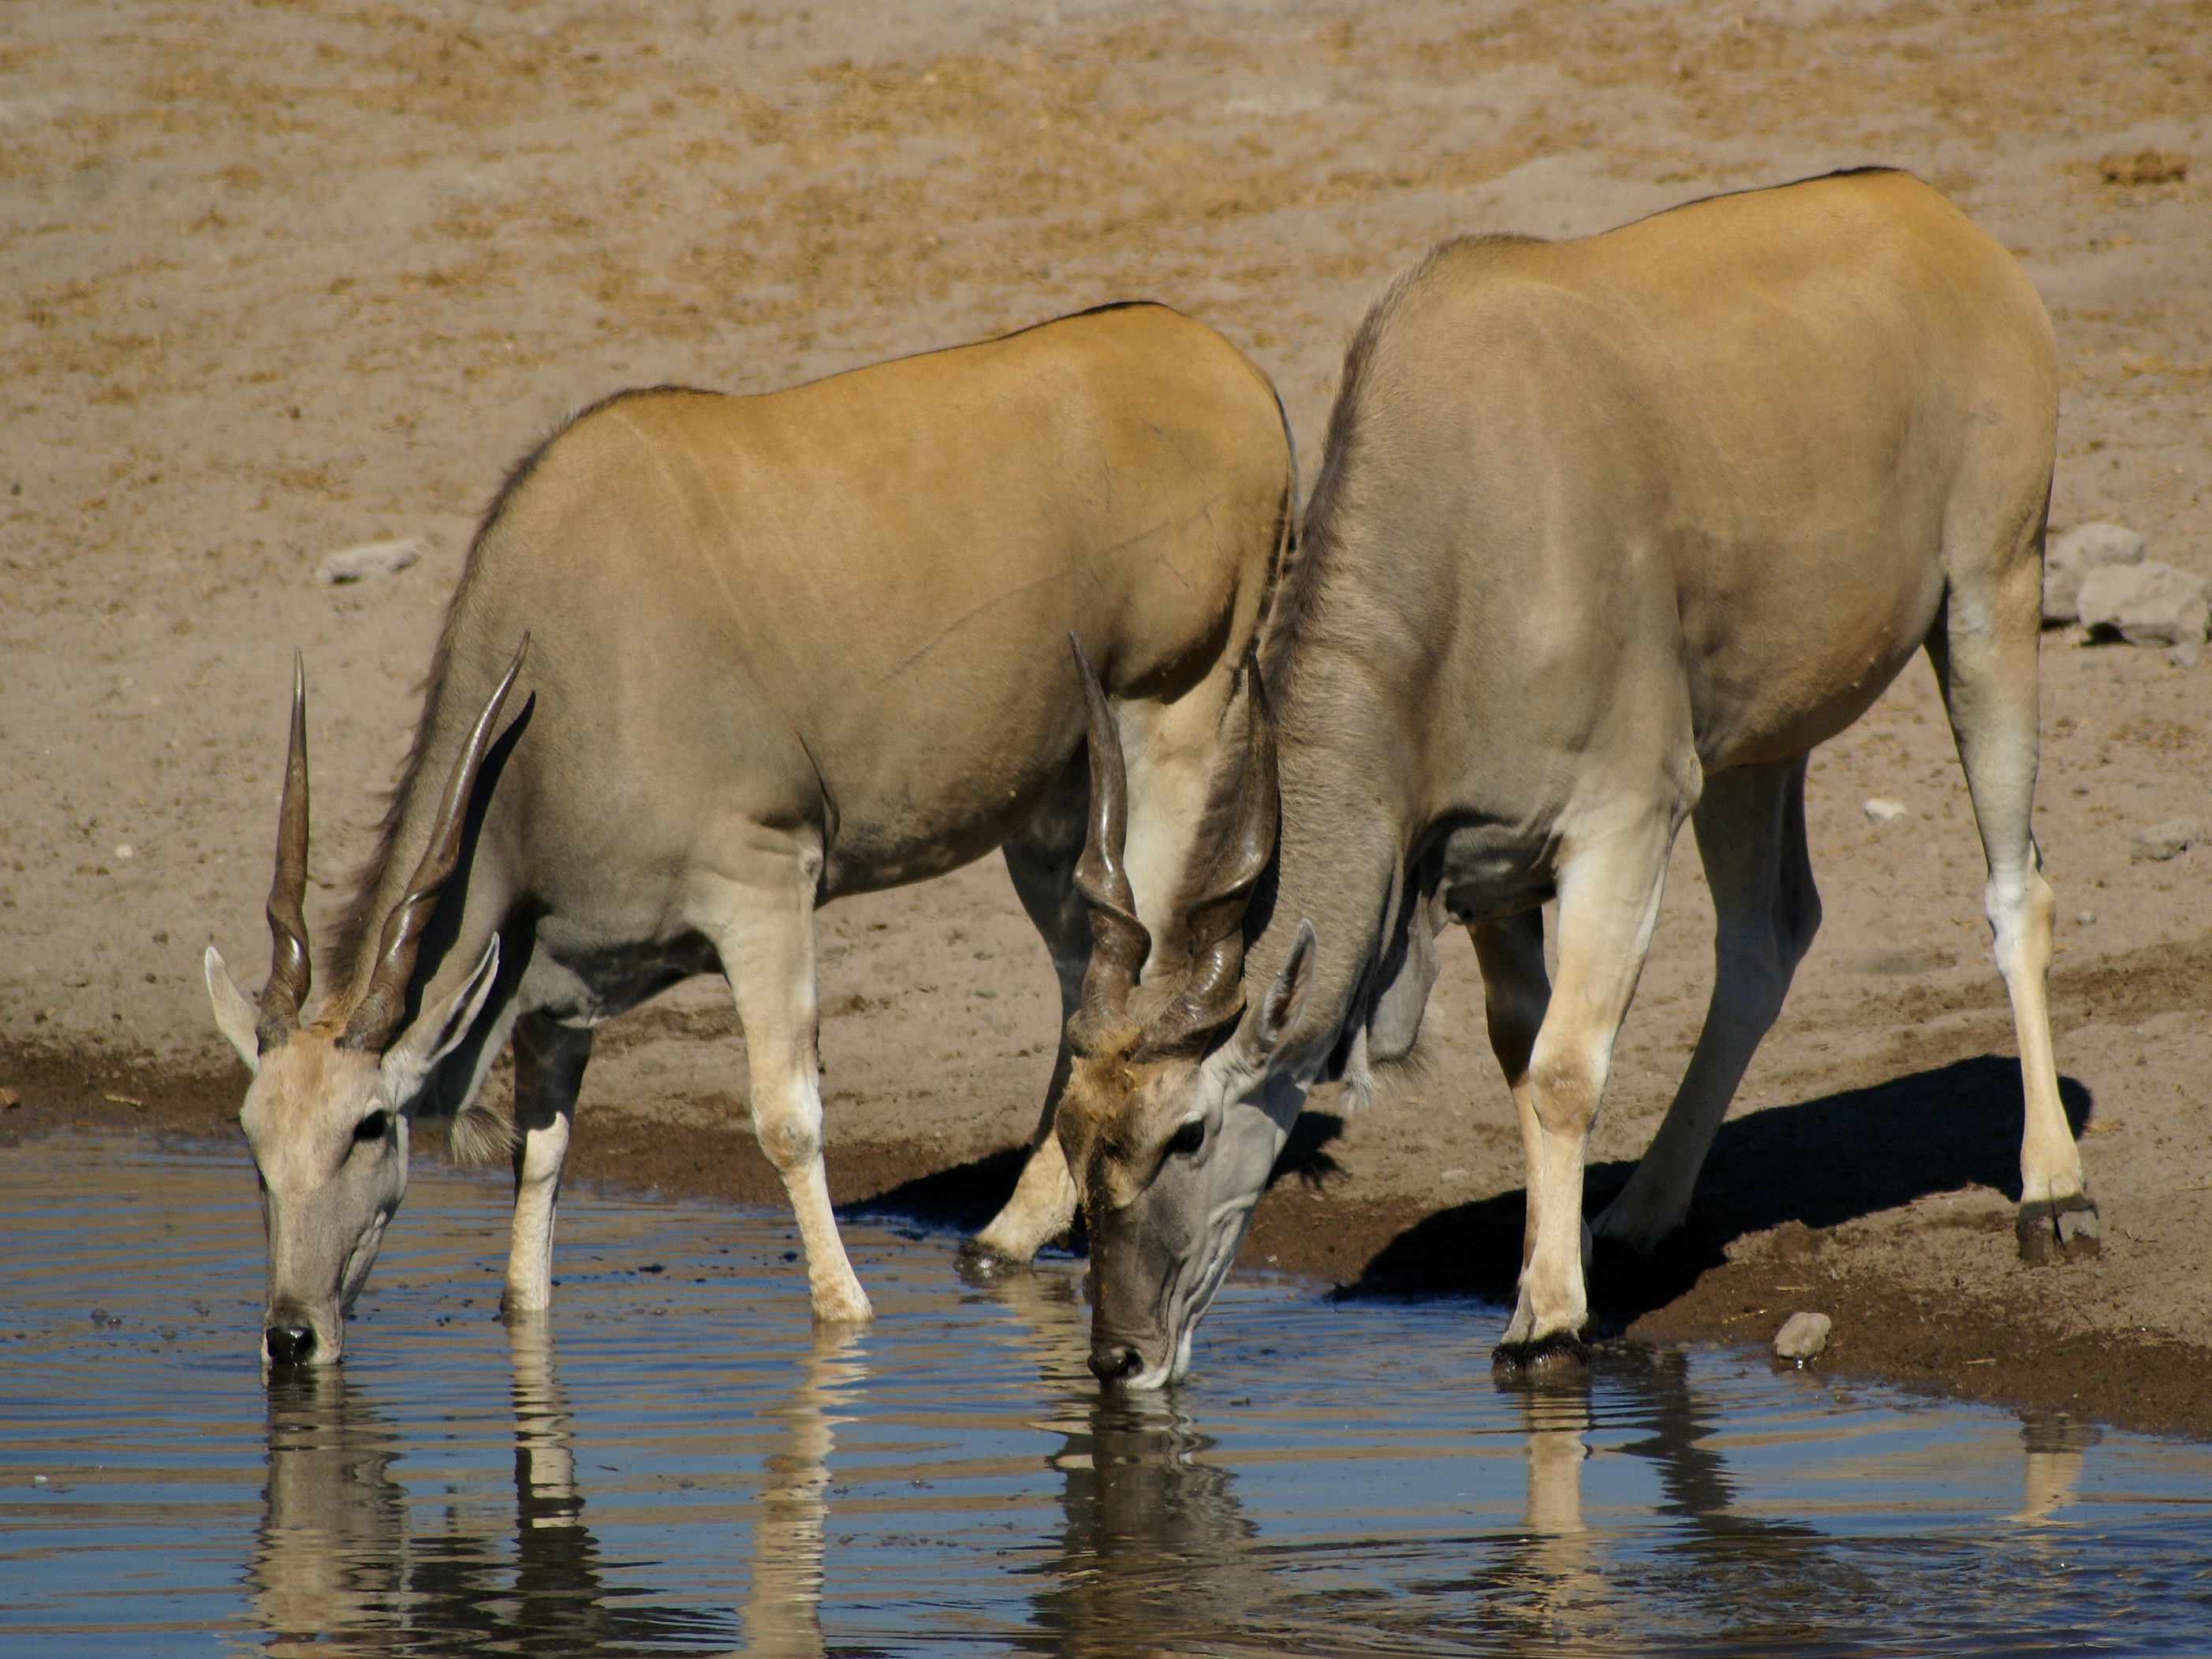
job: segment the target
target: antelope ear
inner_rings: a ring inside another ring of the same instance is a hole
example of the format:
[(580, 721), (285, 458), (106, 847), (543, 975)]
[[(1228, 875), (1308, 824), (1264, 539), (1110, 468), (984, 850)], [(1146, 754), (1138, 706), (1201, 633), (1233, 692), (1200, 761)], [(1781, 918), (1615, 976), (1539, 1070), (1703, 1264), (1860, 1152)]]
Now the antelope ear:
[(495, 934), (469, 977), (434, 1010), (424, 1012), (382, 1058), (380, 1064), (388, 1097), (397, 1105), (410, 1101), (431, 1071), (467, 1036), (489, 999), (498, 975), (501, 945)]
[(1289, 955), (1261, 1000), (1255, 1030), (1255, 1042), (1261, 1057), (1269, 1054), (1299, 1019), (1313, 979), (1316, 936), (1310, 921), (1302, 918)]
[(258, 1012), (252, 1002), (236, 984), (216, 949), (210, 945), (204, 955), (204, 971), (217, 1026), (250, 1071), (258, 1075), (259, 1054), (257, 1033)]

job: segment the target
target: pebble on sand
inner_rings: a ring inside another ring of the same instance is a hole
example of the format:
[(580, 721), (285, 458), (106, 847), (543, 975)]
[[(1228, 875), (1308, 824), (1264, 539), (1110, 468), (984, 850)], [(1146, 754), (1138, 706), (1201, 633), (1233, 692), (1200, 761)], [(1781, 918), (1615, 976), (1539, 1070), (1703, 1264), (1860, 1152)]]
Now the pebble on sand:
[(2163, 861), (2177, 856), (2205, 836), (2203, 826), (2195, 819), (2183, 818), (2166, 821), (2141, 831), (2135, 837), (2131, 851), (2131, 861)]
[(341, 585), (393, 574), (415, 563), (420, 556), (420, 539), (410, 537), (364, 544), (333, 553), (322, 561), (314, 572), (315, 582), (326, 586)]
[(2106, 522), (2091, 522), (2075, 526), (2049, 540), (2045, 553), (2041, 616), (2047, 624), (2075, 622), (2080, 615), (2079, 594), (2083, 580), (2092, 571), (2114, 566), (2133, 566), (2143, 562), (2147, 544), (2145, 537), (2124, 526)]
[(1867, 799), (1863, 805), (1863, 811), (1869, 822), (1877, 825), (1889, 823), (1905, 816), (1909, 810), (1903, 803), (1887, 798), (1876, 797)]
[(1792, 1314), (1781, 1328), (1773, 1340), (1772, 1348), (1777, 1357), (1802, 1364), (1820, 1353), (1826, 1346), (1832, 1328), (1831, 1317), (1820, 1312), (1800, 1311)]
[(2119, 640), (2131, 646), (2200, 646), (2206, 639), (2212, 612), (2208, 607), (2203, 575), (2159, 562), (2148, 560), (2130, 565), (2112, 565), (2088, 572), (2081, 581), (2076, 601), (2080, 620), (2092, 641)]

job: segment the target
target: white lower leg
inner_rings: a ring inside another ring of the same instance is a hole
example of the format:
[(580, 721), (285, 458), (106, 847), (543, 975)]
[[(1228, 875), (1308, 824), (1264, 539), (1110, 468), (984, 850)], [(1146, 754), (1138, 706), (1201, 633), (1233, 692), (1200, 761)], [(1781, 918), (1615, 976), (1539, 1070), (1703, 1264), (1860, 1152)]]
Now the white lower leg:
[(2046, 979), (2051, 956), (2055, 896), (2038, 871), (2031, 867), (2002, 878), (1993, 874), (1985, 890), (1985, 908), (1993, 930), (1993, 951), (2012, 1004), (2022, 1073), (2024, 1115), (2021, 1164), (2023, 1204), (2078, 1197), (2085, 1189), (2079, 1153), (2057, 1091), (2054, 1054), (2048, 1024)]
[(1079, 1195), (1057, 1136), (1048, 1132), (1032, 1152), (1009, 1201), (988, 1225), (975, 1236), (976, 1247), (1008, 1261), (1028, 1262), (1040, 1247), (1068, 1231), (1074, 1217)]
[(864, 1322), (872, 1318), (872, 1307), (850, 1263), (836, 1223), (819, 1142), (819, 1107), (811, 1101), (811, 1086), (798, 1107), (765, 1116), (757, 1103), (757, 1129), (762, 1144), (782, 1180), (799, 1227), (806, 1258), (811, 1307), (815, 1320), (824, 1322)]
[(557, 1194), (569, 1138), (570, 1121), (564, 1113), (548, 1124), (526, 1131), (519, 1164), (511, 1248), (502, 1298), (502, 1310), (510, 1314), (541, 1313), (550, 1306), (550, 1271)]

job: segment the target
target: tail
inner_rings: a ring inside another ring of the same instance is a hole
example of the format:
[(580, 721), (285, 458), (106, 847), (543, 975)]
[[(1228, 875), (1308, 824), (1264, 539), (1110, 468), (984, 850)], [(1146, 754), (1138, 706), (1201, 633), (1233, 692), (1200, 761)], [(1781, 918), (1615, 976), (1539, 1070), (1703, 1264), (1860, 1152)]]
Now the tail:
[(471, 1167), (506, 1161), (512, 1155), (517, 1139), (511, 1117), (498, 1107), (487, 1102), (481, 1089), (476, 1097), (462, 1106), (453, 1117), (447, 1133), (448, 1158), (455, 1166)]

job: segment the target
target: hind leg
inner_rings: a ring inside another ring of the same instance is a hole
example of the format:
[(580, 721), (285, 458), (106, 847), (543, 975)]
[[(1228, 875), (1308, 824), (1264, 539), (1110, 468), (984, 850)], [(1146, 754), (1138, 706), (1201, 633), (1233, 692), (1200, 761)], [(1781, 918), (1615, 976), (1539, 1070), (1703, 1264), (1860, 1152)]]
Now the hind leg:
[(535, 1013), (520, 1017), (514, 1030), (515, 1138), (513, 1151), (515, 1197), (511, 1250), (501, 1302), (502, 1311), (510, 1316), (542, 1313), (550, 1306), (550, 1270), (556, 1206), (575, 1104), (593, 1042), (591, 1030), (568, 1027)]
[(813, 1317), (822, 1322), (867, 1321), (873, 1312), (842, 1243), (828, 1192), (822, 1150), (817, 1042), (818, 1026), (813, 910), (823, 863), (818, 842), (793, 843), (757, 830), (754, 843), (732, 851), (721, 872), (700, 878), (695, 923), (714, 944), (738, 1010), (747, 1044), (754, 1127), (762, 1148), (783, 1182), (804, 1241)]
[(1625, 1188), (1593, 1224), (1595, 1237), (1647, 1254), (1685, 1221), (1698, 1173), (1744, 1073), (1784, 1002), (1795, 970), (1817, 932), (1821, 913), (1806, 847), (1803, 804), (1804, 757), (1725, 771), (1709, 776), (1692, 819), (1717, 913), (1715, 979), (1705, 1021), (1689, 1066), (1653, 1142)]
[[(2021, 1066), (2025, 1115), (2017, 1241), (2022, 1260), (2039, 1263), (2096, 1255), (2100, 1243), (2096, 1206), (2087, 1192), (2079, 1153), (2059, 1097), (2045, 998), (2056, 897), (2042, 876), (2031, 824), (2039, 738), (2039, 559), (2022, 555), (1997, 575), (1954, 573), (1954, 586), (1928, 641), (1970, 791), (1988, 867), (1984, 898), (1996, 963), (2010, 999)], [(1967, 604), (1962, 580), (1982, 587)]]
[(1005, 843), (1002, 852), (1018, 896), (1046, 944), (1060, 988), (1061, 1019), (1056, 1055), (1030, 1154), (1012, 1196), (996, 1217), (962, 1249), (963, 1265), (988, 1273), (996, 1267), (1028, 1264), (1038, 1249), (1069, 1231), (1079, 1196), (1054, 1126), (1060, 1098), (1072, 1069), (1067, 1024), (1079, 1006), (1091, 944), (1087, 914), (1072, 877), (1083, 845), (1088, 778), (1079, 757), (1024, 828)]

